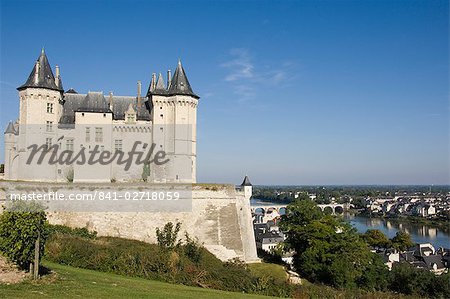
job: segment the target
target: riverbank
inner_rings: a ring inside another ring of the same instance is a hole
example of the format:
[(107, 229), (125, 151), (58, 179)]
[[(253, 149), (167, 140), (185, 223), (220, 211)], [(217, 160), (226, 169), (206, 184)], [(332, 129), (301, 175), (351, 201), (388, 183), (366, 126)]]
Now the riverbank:
[(446, 220), (440, 219), (429, 219), (421, 217), (416, 216), (398, 215), (382, 216), (384, 215), (372, 215), (362, 212), (358, 212), (358, 210), (352, 210), (352, 215), (376, 219), (384, 219), (394, 223), (403, 224), (422, 225), (440, 229), (442, 232), (450, 233), (450, 222)]

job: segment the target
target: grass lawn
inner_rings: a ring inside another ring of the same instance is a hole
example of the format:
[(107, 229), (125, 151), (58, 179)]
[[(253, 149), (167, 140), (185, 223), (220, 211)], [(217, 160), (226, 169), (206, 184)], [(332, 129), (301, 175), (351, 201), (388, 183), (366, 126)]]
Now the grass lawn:
[(0, 298), (162, 298), (166, 299), (171, 298), (268, 298), (263, 296), (245, 294), (198, 288), (160, 282), (138, 278), (131, 278), (118, 275), (88, 270), (70, 267), (49, 262), (45, 262), (44, 265), (56, 273), (44, 277), (38, 282), (27, 281), (19, 284), (11, 285), (0, 285)]
[(274, 278), (276, 282), (281, 283), (285, 282), (287, 279), (286, 271), (285, 271), (283, 266), (277, 264), (267, 263), (261, 262), (263, 263), (259, 263), (249, 264), (248, 266), (252, 274), (258, 277), (267, 276), (273, 277)]

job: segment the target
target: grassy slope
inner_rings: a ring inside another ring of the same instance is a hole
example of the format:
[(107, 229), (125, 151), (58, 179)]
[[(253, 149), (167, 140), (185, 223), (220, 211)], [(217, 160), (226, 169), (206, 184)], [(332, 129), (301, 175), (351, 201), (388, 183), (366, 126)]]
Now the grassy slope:
[(38, 283), (26, 282), (14, 285), (0, 285), (0, 298), (107, 298), (173, 298), (268, 298), (261, 296), (244, 294), (191, 287), (166, 283), (138, 278), (131, 278), (118, 275), (93, 271), (65, 266), (49, 262), (43, 264), (57, 273), (56, 274), (45, 277)]
[(277, 282), (281, 284), (287, 280), (287, 276), (286, 271), (285, 271), (283, 266), (276, 264), (267, 263), (261, 262), (263, 263), (259, 263), (249, 264), (248, 266), (252, 274), (256, 276), (256, 277), (269, 276), (274, 278), (276, 282)]

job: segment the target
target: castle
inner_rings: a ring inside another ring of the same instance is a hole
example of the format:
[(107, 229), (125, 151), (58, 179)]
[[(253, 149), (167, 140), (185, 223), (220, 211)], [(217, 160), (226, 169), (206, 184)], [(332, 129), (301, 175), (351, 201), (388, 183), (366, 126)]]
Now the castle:
[[(105, 96), (102, 92), (90, 92), (81, 95), (72, 89), (64, 91), (58, 66), (54, 75), (44, 51), (42, 51), (27, 81), (19, 87), (20, 115), (17, 121), (9, 123), (5, 133), (5, 177), (0, 182), (0, 214), (6, 204), (13, 201), (11, 195), (20, 194), (22, 198), (37, 194), (58, 194), (70, 199), (70, 195), (125, 194), (125, 205), (116, 209), (112, 206), (124, 201), (102, 201), (99, 197), (95, 208), (88, 205), (95, 201), (61, 201), (62, 209), (51, 209), (55, 205), (47, 206), (47, 215), (50, 223), (76, 227), (83, 227), (97, 232), (99, 236), (110, 236), (135, 239), (155, 244), (155, 228), (162, 227), (168, 222), (182, 222), (182, 230), (197, 238), (209, 251), (224, 261), (235, 258), (248, 262), (258, 262), (250, 208), (252, 186), (247, 176), (240, 186), (210, 184), (196, 184), (196, 116), (199, 97), (193, 92), (180, 61), (173, 75), (168, 71), (167, 87), (162, 76), (153, 74), (146, 96), (141, 96), (141, 85), (138, 81), (137, 96), (116, 96), (111, 93)], [(126, 194), (145, 194), (149, 191), (158, 190), (158, 194), (166, 194), (167, 198), (158, 205), (159, 201), (147, 200), (143, 210), (139, 201), (127, 201)], [(184, 192), (184, 200), (169, 201), (168, 195), (175, 191)], [(101, 156), (119, 156), (116, 161), (109, 163), (99, 163)], [(147, 152), (151, 154), (153, 163), (138, 163)], [(92, 160), (80, 154), (94, 153), (99, 157)], [(134, 159), (120, 160), (126, 153)], [(77, 209), (78, 203), (86, 209)]]
[[(192, 89), (180, 61), (172, 77), (169, 69), (167, 76), (167, 87), (161, 74), (157, 77), (153, 74), (146, 94), (141, 96), (141, 84), (139, 80), (137, 96), (127, 96), (105, 95), (101, 92), (90, 92), (81, 95), (72, 88), (64, 92), (59, 66), (55, 67), (55, 76), (43, 49), (26, 82), (18, 88), (20, 104), (20, 114), (17, 121), (9, 123), (5, 132), (5, 179), (10, 180), (42, 181), (51, 182), (107, 182), (116, 181), (121, 182), (143, 181), (169, 183), (196, 183), (196, 117), (199, 98)], [(70, 159), (71, 152), (75, 155), (93, 151), (115, 153), (126, 153), (133, 151), (145, 152), (151, 150), (164, 152), (164, 164), (152, 164), (132, 163), (125, 167), (127, 163), (88, 163), (93, 161), (86, 158), (82, 161)], [(53, 149), (60, 155), (58, 161), (52, 161), (50, 154), (41, 157), (41, 161), (37, 161), (41, 153), (33, 153), (33, 144), (43, 151)]]

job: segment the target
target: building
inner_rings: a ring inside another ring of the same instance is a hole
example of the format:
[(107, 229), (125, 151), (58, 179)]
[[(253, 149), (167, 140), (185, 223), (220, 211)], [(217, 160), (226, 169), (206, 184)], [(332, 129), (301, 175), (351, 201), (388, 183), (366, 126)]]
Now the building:
[[(166, 82), (161, 74), (153, 74), (146, 94), (141, 96), (141, 83), (138, 81), (137, 96), (117, 96), (112, 93), (105, 95), (101, 92), (77, 93), (74, 89), (64, 90), (59, 67), (55, 67), (55, 76), (43, 49), (26, 82), (17, 88), (20, 104), (19, 118), (14, 122), (9, 123), (5, 132), (5, 179), (12, 180), (61, 182), (69, 181), (82, 182), (145, 181), (191, 183), (196, 182), (196, 123), (199, 98), (193, 91), (180, 61), (172, 77), (169, 69)], [(118, 159), (110, 163), (86, 159), (92, 151), (98, 151), (100, 156), (109, 152), (111, 156)], [(158, 152), (164, 153), (163, 164), (150, 163), (144, 159), (149, 153), (156, 159)], [(134, 162), (127, 166), (125, 162), (128, 153), (133, 150), (143, 154), (132, 156)], [(40, 155), (46, 150), (50, 151), (48, 155)], [(33, 156), (33, 150), (41, 150)], [(52, 161), (51, 154), (54, 150), (55, 156)], [(42, 158), (39, 164), (38, 157)]]

